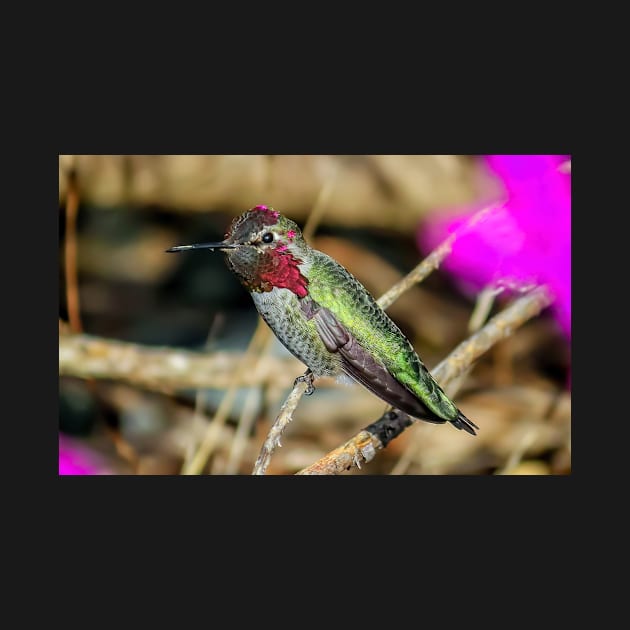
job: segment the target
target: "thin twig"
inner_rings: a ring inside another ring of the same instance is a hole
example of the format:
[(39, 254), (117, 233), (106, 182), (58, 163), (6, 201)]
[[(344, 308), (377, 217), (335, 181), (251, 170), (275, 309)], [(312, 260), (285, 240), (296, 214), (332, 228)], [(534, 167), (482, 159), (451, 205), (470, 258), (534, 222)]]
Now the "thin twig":
[(508, 307), (493, 317), (482, 329), (460, 344), (432, 371), (434, 378), (441, 383), (446, 383), (455, 378), (491, 347), (500, 341), (512, 335), (515, 330), (526, 322), (539, 314), (545, 308), (553, 302), (553, 297), (545, 287), (540, 287), (517, 299)]
[(494, 211), (499, 211), (500, 207), (493, 205), (484, 208), (476, 213), (464, 224), (450, 235), (409, 273), (378, 299), (377, 302), (381, 308), (386, 309), (413, 285), (420, 282), (425, 278), (433, 271), (437, 269), (446, 257), (450, 254), (455, 240), (481, 221), (485, 219)]
[(75, 165), (76, 157), (71, 155), (72, 160), (67, 175), (66, 215), (65, 234), (65, 273), (67, 306), (69, 322), (71, 330), (76, 333), (82, 332), (82, 326), (81, 322), (78, 285), (76, 224), (79, 204), (79, 197)]
[(302, 231), (303, 238), (309, 243), (328, 206), (331, 195), (334, 188), (339, 170), (339, 166), (336, 164), (331, 173), (322, 186), (315, 202)]
[[(405, 449), (396, 463), (389, 473), (391, 475), (404, 475), (416, 457), (421, 445), (420, 440), (416, 439), (410, 440)], [(431, 429), (439, 425), (430, 425)]]
[[(250, 388), (246, 396), (235, 434), (229, 451), (227, 464), (225, 466), (224, 474), (236, 474), (245, 451), (250, 433), (257, 417), (258, 404), (258, 394), (261, 388)], [(265, 344), (261, 351), (258, 362), (254, 369), (254, 378), (261, 379), (268, 368), (263, 358), (266, 356), (274, 341), (274, 337), (269, 333)], [(266, 325), (260, 319), (260, 325)], [(213, 473), (218, 472), (213, 469)]]
[[(503, 287), (499, 289), (492, 285), (486, 287), (478, 294), (475, 306), (469, 319), (468, 330), (470, 334), (476, 333), (484, 324), (487, 320), (492, 309), (495, 297), (503, 291)], [(410, 440), (400, 457), (389, 474), (396, 475), (400, 475), (404, 473), (412, 463), (419, 448), (419, 435), (416, 431), (414, 438)], [(448, 396), (453, 400), (472, 368), (472, 363), (460, 376), (450, 382), (444, 389)]]
[[(202, 422), (207, 421), (205, 413), (205, 400), (208, 392), (203, 388), (199, 388), (196, 393), (195, 398), (195, 403), (192, 421), (193, 429), (190, 434), (191, 439), (189, 446), (186, 450), (183, 463), (181, 469), (182, 471), (188, 468), (191, 463), (195, 453), (196, 442), (194, 438), (195, 433), (194, 429), (196, 425), (203, 426)], [(203, 349), (207, 352), (219, 328), (223, 322), (223, 315), (220, 313), (213, 318)]]
[(510, 472), (520, 464), (526, 452), (534, 442), (540, 429), (536, 426), (529, 429), (521, 438), (519, 442), (508, 458), (504, 466), (496, 470), (494, 474), (499, 475), (510, 474)]
[(271, 456), (276, 447), (280, 444), (280, 437), (285, 428), (292, 419), (292, 414), (296, 408), (302, 396), (307, 389), (307, 383), (304, 381), (297, 381), (294, 386), (291, 392), (283, 404), (278, 415), (269, 432), (257, 459), (252, 474), (255, 475), (264, 475), (270, 461)]
[(239, 369), (244, 369), (247, 363), (252, 361), (263, 345), (269, 334), (269, 329), (259, 320), (256, 330), (244, 355), (234, 380), (227, 389), (214, 415), (196, 452), (188, 466), (182, 469), (182, 474), (187, 475), (200, 474), (213, 451), (220, 433), (233, 405), (238, 389), (237, 381)]
[[(248, 392), (244, 402), (242, 411), (229, 449), (228, 458), (223, 471), (220, 471), (216, 461), (213, 465), (212, 474), (237, 474), (244, 454), (248, 444), (248, 439), (251, 433), (258, 415), (258, 399), (257, 394), (259, 389), (251, 388)], [(258, 365), (258, 369), (265, 364), (261, 361)]]
[[(510, 335), (520, 326), (537, 315), (554, 301), (545, 287), (541, 287), (518, 299), (511, 305), (493, 318), (479, 331), (457, 346), (449, 356), (438, 365), (432, 373), (438, 382), (444, 386), (459, 375), (492, 346)], [(296, 474), (336, 474), (360, 463), (371, 461), (375, 451), (384, 448), (383, 443), (379, 436), (379, 430), (392, 420), (386, 413), (382, 418), (357, 434), (342, 446), (328, 454), (313, 464)]]
[(496, 297), (505, 290), (503, 287), (496, 288), (493, 284), (482, 289), (477, 296), (475, 306), (469, 319), (468, 328), (468, 332), (472, 334), (478, 331), (486, 322), (494, 304)]

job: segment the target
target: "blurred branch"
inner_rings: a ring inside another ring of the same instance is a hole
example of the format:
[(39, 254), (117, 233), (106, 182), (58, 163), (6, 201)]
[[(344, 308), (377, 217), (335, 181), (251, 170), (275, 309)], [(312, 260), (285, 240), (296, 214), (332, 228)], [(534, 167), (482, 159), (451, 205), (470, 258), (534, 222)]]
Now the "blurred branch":
[(224, 389), (235, 383), (242, 387), (277, 383), (285, 375), (288, 386), (292, 375), (302, 369), (302, 364), (294, 358), (282, 359), (266, 355), (263, 360), (267, 368), (256, 374), (247, 363), (244, 370), (241, 364), (243, 353), (217, 352), (210, 354), (165, 347), (156, 348), (83, 334), (59, 334), (59, 374), (87, 379), (92, 378), (118, 380), (153, 390), (170, 393), (175, 390), (193, 388), (207, 388)]
[[(472, 313), (469, 318), (468, 331), (470, 335), (476, 333), (483, 325), (487, 320), (491, 312), (495, 297), (501, 293), (504, 289), (500, 289), (494, 286), (487, 286), (477, 296), (476, 303)], [(403, 474), (411, 463), (418, 449), (419, 434), (417, 432), (414, 439), (410, 440), (395, 466), (392, 469), (390, 474), (395, 475)], [(456, 378), (452, 379), (448, 385), (444, 389), (448, 396), (452, 399), (454, 399), (459, 389), (467, 377), (472, 368), (472, 364)]]
[(316, 229), (324, 213), (328, 206), (332, 192), (333, 192), (339, 171), (339, 166), (336, 165), (331, 168), (331, 172), (322, 186), (315, 202), (302, 231), (303, 237), (310, 245)]
[(72, 332), (69, 324), (60, 318), (59, 319), (59, 336), (69, 334)]
[[(468, 203), (479, 198), (479, 190), (487, 191), (485, 198), (493, 198), (499, 187), (470, 156), (456, 155), (151, 155), (76, 155), (76, 170), (81, 183), (81, 200), (94, 206), (131, 209), (146, 206), (166, 207), (171, 212), (206, 212), (220, 210), (238, 214), (258, 203), (267, 203), (288, 214), (295, 220), (304, 222), (312, 210), (322, 186), (336, 168), (341, 174), (326, 204), (328, 223), (388, 228), (407, 233), (415, 227), (419, 218), (435, 208)], [(59, 203), (65, 202), (68, 190), (64, 170), (68, 156), (59, 155)]]
[[(491, 319), (483, 328), (455, 348), (452, 353), (432, 371), (433, 376), (444, 387), (473, 364), (473, 362), (495, 344), (511, 335), (520, 326), (537, 315), (554, 301), (545, 287), (541, 287), (514, 301), (514, 303)], [(347, 442), (297, 474), (337, 474), (354, 466), (360, 466), (361, 461), (368, 462), (372, 460), (376, 451), (381, 449), (408, 426), (406, 414), (394, 410), (394, 416), (389, 412), (361, 431)]]
[(553, 298), (545, 287), (539, 287), (515, 301), (509, 306), (492, 318), (482, 329), (460, 344), (432, 371), (434, 378), (441, 383), (446, 383), (457, 377), (480, 356), (498, 342), (512, 335), (514, 330), (536, 316), (553, 302)]
[[(60, 158), (60, 170), (63, 174), (67, 189), (66, 198), (66, 214), (64, 252), (66, 303), (69, 322), (66, 328), (60, 319), (59, 336), (66, 334), (68, 330), (73, 333), (81, 333), (83, 329), (81, 318), (79, 292), (77, 254), (78, 250), (77, 237), (77, 220), (80, 199), (79, 188), (79, 180), (76, 155), (67, 155), (63, 161)], [(134, 450), (125, 440), (117, 427), (110, 426), (105, 423), (106, 431), (110, 437), (118, 454), (130, 463), (135, 471), (138, 459)], [(100, 400), (95, 380), (90, 378), (87, 382), (87, 387), (96, 400)], [(96, 413), (102, 420), (104, 413), (102, 405), (99, 401)]]
[(263, 360), (263, 354), (266, 343), (270, 338), (270, 329), (259, 319), (258, 325), (251, 339), (247, 349), (240, 361), (231, 383), (225, 392), (212, 420), (208, 425), (203, 438), (190, 462), (183, 467), (182, 474), (189, 475), (200, 474), (217, 444), (220, 433), (234, 403), (238, 389), (239, 374), (249, 369), (248, 364), (252, 366), (250, 370), (260, 378), (263, 372), (260, 367)]
[(66, 204), (65, 243), (64, 254), (67, 308), (70, 328), (73, 332), (78, 333), (82, 331), (79, 301), (78, 283), (76, 226), (79, 203), (79, 197), (76, 168), (74, 156), (69, 156), (69, 162), (66, 173), (67, 189)]
[[(196, 393), (194, 411), (192, 421), (194, 425), (204, 426), (208, 419), (205, 413), (205, 402), (207, 391), (203, 388), (199, 388)], [(224, 321), (223, 313), (219, 313), (212, 320), (203, 350), (207, 352), (219, 329), (222, 325)], [(185, 471), (189, 466), (196, 452), (199, 441), (195, 439), (195, 433), (191, 430), (191, 441), (186, 451), (181, 471)]]

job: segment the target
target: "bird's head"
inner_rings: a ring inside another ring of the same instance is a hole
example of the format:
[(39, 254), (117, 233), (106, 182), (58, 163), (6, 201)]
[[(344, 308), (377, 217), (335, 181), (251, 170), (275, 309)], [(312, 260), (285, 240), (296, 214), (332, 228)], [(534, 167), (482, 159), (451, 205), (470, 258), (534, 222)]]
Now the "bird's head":
[(269, 206), (257, 205), (233, 220), (223, 241), (218, 242), (176, 246), (165, 251), (170, 252), (178, 252), (196, 249), (219, 250), (224, 252), (229, 266), (239, 277), (249, 291), (271, 291), (274, 287), (291, 289), (299, 297), (304, 297), (307, 293), (307, 279), (302, 275), (300, 266), (308, 252), (308, 247), (297, 224)]

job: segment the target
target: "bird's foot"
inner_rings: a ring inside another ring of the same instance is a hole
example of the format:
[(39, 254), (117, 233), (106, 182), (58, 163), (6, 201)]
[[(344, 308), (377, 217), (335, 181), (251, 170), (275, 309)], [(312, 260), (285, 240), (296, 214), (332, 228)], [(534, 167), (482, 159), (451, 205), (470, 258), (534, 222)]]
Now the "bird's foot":
[(304, 395), (310, 396), (315, 390), (313, 384), (314, 376), (311, 370), (309, 368), (304, 374), (296, 378), (294, 382), (294, 388), (299, 382), (304, 382), (308, 385)]

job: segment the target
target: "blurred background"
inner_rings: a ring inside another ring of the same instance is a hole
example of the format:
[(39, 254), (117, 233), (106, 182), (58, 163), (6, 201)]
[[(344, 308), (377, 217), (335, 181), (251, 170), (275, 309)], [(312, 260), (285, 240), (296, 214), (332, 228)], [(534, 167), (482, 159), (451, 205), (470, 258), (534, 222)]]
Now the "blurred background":
[[(281, 346), (260, 321), (250, 296), (229, 271), (220, 252), (164, 253), (172, 245), (221, 240), (233, 218), (257, 204), (270, 205), (311, 232), (310, 243), (340, 261), (377, 299), (428, 254), (479, 208), (496, 203), (503, 212), (457, 243), (443, 265), (387, 309), (431, 370), (479, 325), (503, 309), (526, 288), (545, 282), (557, 297), (554, 304), (483, 355), (457, 385), (455, 399), (461, 410), (481, 428), (475, 438), (448, 425), (414, 424), (354, 474), (567, 474), (571, 472), (570, 309), (570, 156), (367, 155), (59, 155), (59, 300), (60, 370), (59, 393), (59, 474), (251, 474), (258, 452), (282, 404), (304, 367)], [(320, 379), (313, 395), (302, 399), (272, 459), (267, 474), (293, 474), (333, 450), (383, 414), (387, 405), (361, 387)], [(489, 287), (509, 288), (491, 301), (479, 301)]]

